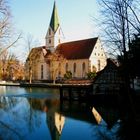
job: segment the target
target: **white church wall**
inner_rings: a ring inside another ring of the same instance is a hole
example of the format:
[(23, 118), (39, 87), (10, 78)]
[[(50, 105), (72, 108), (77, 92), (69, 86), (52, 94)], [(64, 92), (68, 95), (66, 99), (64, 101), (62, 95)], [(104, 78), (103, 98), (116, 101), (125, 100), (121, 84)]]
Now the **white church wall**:
[[(68, 68), (67, 71), (71, 71), (72, 73), (72, 77), (75, 78), (81, 78), (86, 77), (86, 73), (88, 73), (89, 67), (89, 63), (88, 65), (89, 61), (88, 59), (79, 59), (75, 60), (67, 60), (66, 62), (63, 66), (65, 67), (63, 73), (62, 71), (63, 75), (66, 73), (66, 63), (68, 64)], [(83, 72), (83, 67), (82, 66), (84, 62), (85, 64), (85, 69)], [(74, 69), (74, 65), (76, 65), (75, 71)]]
[(106, 65), (106, 59), (107, 59), (103, 48), (102, 48), (100, 40), (98, 39), (96, 44), (95, 45), (90, 57), (90, 59), (89, 59), (91, 63), (91, 70), (92, 72), (92, 67), (95, 66), (97, 71), (99, 71), (103, 69)]

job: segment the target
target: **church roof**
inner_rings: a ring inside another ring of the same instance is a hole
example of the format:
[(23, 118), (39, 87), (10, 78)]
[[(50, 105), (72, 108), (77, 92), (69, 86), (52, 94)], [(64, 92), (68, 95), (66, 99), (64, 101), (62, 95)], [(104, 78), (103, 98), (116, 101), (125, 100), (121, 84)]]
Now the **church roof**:
[(56, 32), (59, 26), (59, 21), (58, 14), (55, 2), (54, 3), (53, 10), (50, 23), (50, 26), (54, 32)]
[(88, 59), (90, 56), (92, 52), (97, 41), (98, 37), (94, 38), (92, 38), (88, 39), (75, 41), (63, 43), (58, 45), (57, 49), (55, 49), (67, 59)]
[(46, 46), (42, 46), (38, 47), (32, 48), (28, 56), (27, 60), (29, 60), (30, 57), (30, 59), (34, 59), (34, 60), (41, 57), (40, 56), (40, 55), (42, 52), (45, 58), (48, 54), (52, 53), (49, 51), (51, 50), (46, 49)]

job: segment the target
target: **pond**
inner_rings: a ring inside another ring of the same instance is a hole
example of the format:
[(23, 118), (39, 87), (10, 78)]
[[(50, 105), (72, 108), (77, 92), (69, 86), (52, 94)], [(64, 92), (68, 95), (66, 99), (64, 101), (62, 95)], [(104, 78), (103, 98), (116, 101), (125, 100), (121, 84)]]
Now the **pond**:
[(115, 140), (126, 139), (127, 129), (122, 129), (124, 125), (119, 117), (119, 113), (117, 108), (101, 106), (94, 107), (93, 105), (87, 102), (81, 102), (75, 101), (71, 102), (67, 101), (60, 102), (59, 97), (59, 89), (36, 88), (32, 88), (10, 87), (0, 86), (0, 140)]

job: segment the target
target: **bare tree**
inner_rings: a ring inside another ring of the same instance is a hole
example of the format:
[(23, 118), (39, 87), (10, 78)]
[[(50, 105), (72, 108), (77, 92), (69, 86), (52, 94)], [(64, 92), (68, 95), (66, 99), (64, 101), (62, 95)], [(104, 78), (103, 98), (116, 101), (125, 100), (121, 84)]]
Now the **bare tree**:
[[(3, 50), (0, 52), (0, 56), (4, 50), (9, 48), (14, 45), (21, 36), (21, 34), (19, 35), (18, 36), (15, 40), (14, 38), (15, 36), (13, 36), (13, 34), (14, 31), (12, 26), (11, 13), (8, 3), (8, 1), (6, 0), (0, 0), (0, 48)], [(15, 35), (15, 32), (14, 34)]]
[[(4, 61), (3, 57), (4, 59), (8, 53), (7, 50), (14, 45), (15, 45), (15, 44), (21, 37), (21, 32), (19, 35), (15, 34), (13, 29), (12, 28), (11, 13), (10, 9), (8, 5), (8, 1), (6, 0), (0, 0), (0, 59), (1, 69), (0, 73), (3, 74), (5, 74), (5, 67), (7, 65), (6, 61), (8, 60), (6, 58)], [(14, 32), (14, 37), (13, 35)], [(5, 60), (5, 65), (4, 63)], [(2, 67), (3, 65), (4, 67)]]
[[(137, 6), (138, 4), (139, 2), (136, 0), (137, 1), (129, 0), (98, 0), (102, 6), (101, 10), (102, 18), (99, 19), (103, 20), (101, 22), (101, 29), (103, 26), (104, 32), (103, 37), (104, 35), (105, 43), (108, 45), (106, 46), (111, 46), (111, 51), (109, 52), (114, 55), (115, 53), (123, 56), (128, 48), (129, 46), (130, 39), (132, 35), (134, 32), (139, 32), (140, 34), (139, 24), (140, 26), (140, 21), (138, 16), (139, 7)], [(137, 2), (137, 5), (136, 4)]]
[(61, 69), (65, 68), (61, 65), (65, 64), (63, 63), (67, 61), (66, 60), (63, 56), (63, 55), (58, 52), (58, 51), (54, 51), (56, 52), (50, 54), (46, 57), (46, 61), (49, 65), (50, 66), (51, 80), (52, 78), (54, 85), (56, 80), (57, 75), (61, 75), (60, 74), (63, 70)]
[(25, 68), (26, 66), (26, 70), (28, 70), (28, 75), (27, 73), (29, 80), (30, 85), (32, 83), (33, 71), (33, 61), (37, 58), (35, 58), (37, 54), (34, 54), (32, 50), (34, 46), (35, 47), (38, 43), (37, 41), (33, 39), (33, 36), (29, 34), (28, 36), (27, 34), (27, 38), (25, 40), (25, 44), (27, 51), (26, 51), (28, 55), (28, 57), (26, 61), (27, 62)]
[[(135, 117), (135, 113), (134, 106), (130, 92), (130, 82), (128, 68), (127, 62), (128, 62), (127, 50), (129, 50), (129, 46), (131, 37), (132, 34), (136, 32), (140, 33), (139, 27), (140, 25), (139, 17), (138, 16), (137, 11), (139, 11), (139, 6), (138, 1), (128, 0), (99, 0), (103, 6), (102, 13), (102, 14), (104, 17), (102, 24), (104, 27), (105, 34), (106, 40), (107, 43), (112, 46), (113, 50), (112, 54), (113, 53), (119, 50), (119, 52), (121, 56), (123, 59), (122, 64), (124, 79), (125, 81), (123, 94), (125, 94), (125, 101), (129, 103), (130, 107), (129, 110), (130, 108), (131, 113), (129, 114), (131, 117)], [(131, 115), (132, 113), (133, 115), (133, 116)]]

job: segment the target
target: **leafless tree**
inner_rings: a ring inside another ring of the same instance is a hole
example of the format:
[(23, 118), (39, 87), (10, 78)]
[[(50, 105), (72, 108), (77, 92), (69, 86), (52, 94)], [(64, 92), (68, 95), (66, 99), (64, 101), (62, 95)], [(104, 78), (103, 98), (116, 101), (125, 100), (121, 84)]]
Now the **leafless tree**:
[(57, 51), (54, 51), (56, 52), (49, 54), (46, 58), (46, 62), (48, 63), (50, 67), (51, 78), (51, 80), (52, 78), (54, 85), (56, 80), (57, 74), (57, 73), (61, 72), (64, 67), (61, 66), (62, 63), (63, 65), (65, 61), (66, 63), (66, 59), (63, 57), (64, 56)]
[(120, 55), (124, 55), (127, 50), (129, 46), (128, 46), (132, 35), (133, 35), (134, 32), (136, 32), (140, 33), (140, 27), (139, 29), (140, 21), (138, 15), (139, 10), (140, 10), (138, 5), (139, 1), (127, 0), (98, 0), (98, 1), (102, 7), (101, 8), (101, 13), (102, 15), (100, 19), (103, 20), (100, 22), (104, 30), (103, 29), (104, 33), (103, 34), (105, 42), (108, 45), (106, 46), (110, 46), (111, 50), (110, 53), (114, 55), (116, 53)]
[[(0, 49), (1, 47), (2, 51), (0, 51), (0, 56), (5, 50), (6, 49), (7, 49), (14, 45), (18, 40), (21, 36), (21, 34), (18, 35), (18, 37), (15, 36), (16, 34), (13, 29), (11, 17), (12, 17), (11, 15), (11, 11), (7, 0), (0, 0)], [(13, 35), (14, 32), (14, 37)]]
[(28, 56), (26, 62), (26, 67), (25, 65), (26, 69), (27, 71), (28, 69), (28, 75), (27, 73), (29, 80), (30, 85), (32, 83), (33, 69), (33, 61), (35, 60), (36, 54), (33, 54), (32, 51), (33, 47), (37, 46), (38, 44), (38, 43), (34, 38), (33, 40), (33, 36), (30, 34), (26, 36), (28, 37), (25, 39), (25, 46), (27, 50), (28, 51), (26, 51)]
[(130, 92), (130, 82), (128, 69), (127, 64), (127, 60), (128, 58), (127, 53), (128, 55), (127, 50), (129, 50), (129, 45), (132, 34), (136, 32), (140, 33), (140, 22), (138, 14), (139, 8), (139, 1), (135, 0), (136, 1), (130, 0), (98, 0), (102, 6), (103, 7), (101, 12), (103, 17), (104, 17), (102, 20), (102, 26), (103, 24), (105, 34), (104, 35), (106, 39), (106, 42), (113, 48), (113, 52), (112, 52), (114, 55), (114, 52), (119, 51), (120, 54), (123, 59), (123, 73), (125, 82), (124, 87), (125, 98), (127, 101), (125, 102), (129, 102), (131, 114), (133, 114), (133, 116), (129, 115), (132, 117), (135, 117), (135, 113), (132, 98)]

